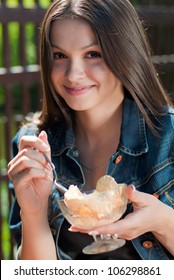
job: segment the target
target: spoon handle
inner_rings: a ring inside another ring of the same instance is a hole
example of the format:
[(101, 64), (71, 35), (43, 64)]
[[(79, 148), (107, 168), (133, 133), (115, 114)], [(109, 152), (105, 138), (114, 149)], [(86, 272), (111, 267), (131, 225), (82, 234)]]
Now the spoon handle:
[(67, 190), (59, 181), (58, 183), (58, 179), (57, 172), (56, 172), (54, 164), (53, 164), (45, 153), (43, 153), (43, 155), (48, 163), (49, 163), (52, 169), (53, 175), (53, 190), (54, 188), (54, 187), (59, 190), (63, 195)]

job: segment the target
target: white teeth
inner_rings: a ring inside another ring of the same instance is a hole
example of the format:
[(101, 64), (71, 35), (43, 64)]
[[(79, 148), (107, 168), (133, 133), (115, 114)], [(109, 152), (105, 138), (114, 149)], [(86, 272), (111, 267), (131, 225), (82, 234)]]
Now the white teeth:
[(67, 85), (67, 89), (71, 90), (80, 91), (78, 90), (83, 90), (87, 88), (88, 88), (88, 86), (84, 87), (68, 87)]
[(85, 89), (83, 88), (69, 88), (76, 91)]

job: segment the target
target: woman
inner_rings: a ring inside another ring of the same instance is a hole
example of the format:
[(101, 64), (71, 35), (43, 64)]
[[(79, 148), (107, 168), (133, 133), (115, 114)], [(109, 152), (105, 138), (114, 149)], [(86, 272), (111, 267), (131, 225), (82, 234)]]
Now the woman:
[[(16, 197), (11, 211), (10, 226), (19, 245), (19, 259), (26, 259), (168, 259), (173, 259), (174, 253), (174, 149), (173, 144), (174, 112), (169, 99), (162, 86), (152, 63), (149, 47), (143, 29), (136, 13), (129, 1), (125, 0), (75, 0), (56, 0), (50, 6), (43, 21), (41, 33), (41, 69), (43, 88), (43, 106), (41, 114), (20, 130), (14, 139), (13, 146), (14, 157), (8, 166), (12, 189)], [(125, 193), (130, 203), (124, 218), (113, 224), (97, 228), (85, 233), (76, 228), (70, 226), (62, 217), (56, 201), (60, 196), (57, 190), (51, 193), (52, 183), (52, 171), (43, 154), (44, 152), (53, 162), (57, 171), (59, 181), (68, 188), (71, 183), (83, 190), (94, 188), (98, 179), (105, 174), (112, 175), (118, 183), (125, 183), (129, 186)], [(127, 240), (126, 244), (121, 248), (112, 252), (95, 255), (84, 255), (81, 251), (85, 244), (89, 244), (92, 233), (105, 234), (115, 234)]]

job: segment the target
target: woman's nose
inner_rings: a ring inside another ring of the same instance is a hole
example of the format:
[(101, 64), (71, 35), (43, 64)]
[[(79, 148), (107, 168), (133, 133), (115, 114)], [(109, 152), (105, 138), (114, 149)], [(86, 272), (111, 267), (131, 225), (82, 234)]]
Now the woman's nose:
[(79, 80), (84, 78), (85, 74), (85, 69), (83, 63), (84, 62), (78, 61), (80, 60), (77, 60), (69, 62), (68, 66), (67, 67), (65, 75), (68, 80), (72, 82), (75, 82)]

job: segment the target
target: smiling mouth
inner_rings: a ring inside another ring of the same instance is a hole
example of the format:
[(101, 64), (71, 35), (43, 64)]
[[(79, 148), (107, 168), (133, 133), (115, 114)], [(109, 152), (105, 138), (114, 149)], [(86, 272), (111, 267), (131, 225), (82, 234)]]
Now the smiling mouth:
[(71, 87), (67, 86), (64, 86), (65, 89), (68, 94), (73, 95), (79, 95), (87, 93), (88, 91), (94, 87), (95, 86), (69, 86)]

